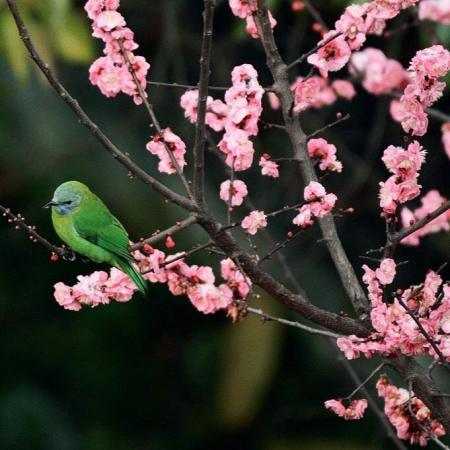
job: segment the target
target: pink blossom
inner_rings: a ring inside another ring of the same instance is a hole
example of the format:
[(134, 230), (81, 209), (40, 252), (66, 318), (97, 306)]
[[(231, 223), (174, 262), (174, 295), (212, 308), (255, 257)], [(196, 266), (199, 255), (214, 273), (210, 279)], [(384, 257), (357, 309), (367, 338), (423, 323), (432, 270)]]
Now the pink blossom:
[(247, 17), (257, 10), (257, 4), (256, 0), (229, 0), (229, 4), (232, 11), (234, 15), (243, 19)]
[(104, 31), (111, 32), (114, 28), (123, 27), (127, 24), (126, 23), (122, 15), (116, 11), (106, 10), (98, 15), (95, 21), (95, 25)]
[[(246, 22), (246, 31), (252, 38), (257, 39), (260, 37), (259, 34), (255, 20), (253, 15), (249, 15), (245, 18)], [(270, 11), (269, 12), (269, 19), (272, 30), (277, 25), (277, 21), (275, 19), (272, 15)]]
[(235, 263), (229, 258), (228, 258), (221, 261), (221, 274), (227, 285), (232, 291), (235, 299), (245, 299), (248, 295), (250, 291), (252, 284), (249, 278), (244, 275), (241, 271), (237, 270)]
[(314, 201), (324, 197), (326, 194), (325, 188), (320, 183), (313, 181), (312, 181), (305, 187), (304, 192), (304, 199), (307, 201)]
[(263, 211), (259, 211), (255, 210), (257, 211), (253, 211), (243, 219), (241, 224), (242, 228), (252, 235), (255, 235), (259, 229), (267, 227), (267, 221), (265, 213)]
[(300, 77), (292, 84), (291, 89), (294, 94), (294, 111), (301, 112), (309, 108), (320, 108), (324, 106), (332, 104), (336, 101), (336, 95), (333, 89), (328, 84), (328, 80), (318, 76), (313, 76), (306, 79)]
[(381, 261), (379, 268), (376, 269), (375, 273), (377, 278), (382, 285), (388, 285), (392, 283), (395, 277), (396, 273), (396, 264), (394, 260), (390, 258), (386, 258)]
[(352, 5), (347, 8), (340, 18), (335, 24), (336, 31), (343, 33), (351, 50), (358, 50), (366, 40), (366, 24), (364, 18), (363, 18), (366, 12), (366, 8), (361, 5)]
[(68, 286), (61, 282), (54, 285), (55, 292), (54, 290), (54, 296), (59, 305), (65, 309), (75, 311), (79, 311), (83, 306), (73, 297), (72, 288)]
[(427, 19), (433, 21), (438, 22), (445, 25), (450, 25), (450, 2), (447, 0), (422, 0), (419, 4), (419, 19), (423, 20)]
[(234, 180), (232, 184), (230, 180), (226, 180), (220, 184), (220, 198), (224, 201), (228, 203), (231, 195), (231, 201), (230, 206), (239, 206), (242, 204), (243, 200), (248, 194), (247, 186), (243, 181), (239, 180)]
[(446, 122), (448, 123), (443, 124), (441, 128), (442, 134), (442, 141), (444, 148), (445, 152), (450, 159), (450, 122)]
[(324, 403), (325, 407), (333, 412), (340, 417), (344, 418), (346, 420), (358, 420), (363, 417), (368, 405), (367, 400), (365, 399), (352, 400), (348, 405), (349, 406), (344, 406), (343, 400), (339, 400), (331, 399)]
[(344, 80), (334, 80), (331, 85), (332, 89), (335, 91), (338, 96), (343, 98), (347, 100), (351, 100), (355, 97), (356, 93), (356, 91), (353, 85), (350, 81)]
[(310, 139), (307, 144), (308, 153), (310, 157), (319, 160), (319, 168), (324, 171), (328, 170), (331, 171), (342, 172), (342, 163), (337, 160), (336, 155), (337, 150), (333, 144), (329, 144), (326, 140), (322, 138), (316, 139)]
[(227, 156), (225, 161), (228, 166), (234, 168), (235, 171), (244, 171), (251, 167), (253, 161), (254, 151), (252, 142), (250, 141), (246, 132), (242, 130), (237, 129), (232, 132), (226, 132), (223, 136), (222, 140), (218, 143), (218, 148)]
[(281, 104), (279, 97), (273, 92), (268, 92), (267, 95), (267, 97), (269, 101), (269, 103), (272, 109), (277, 110), (280, 108)]
[(259, 166), (263, 169), (261, 169), (262, 175), (265, 175), (270, 177), (277, 178), (279, 177), (279, 165), (275, 162), (270, 159), (270, 155), (269, 155), (265, 153), (261, 157), (259, 162)]
[[(351, 50), (348, 44), (342, 35), (340, 35), (333, 39), (315, 53), (308, 57), (308, 62), (318, 68), (322, 76), (326, 78), (329, 71), (338, 71), (346, 65), (350, 58), (351, 54)], [(320, 44), (335, 34), (335, 31), (331, 31), (324, 35), (323, 40), (318, 43)]]
[(100, 13), (104, 10), (116, 10), (119, 6), (119, 0), (88, 0), (85, 5), (85, 9), (88, 15), (91, 20), (95, 20)]
[(395, 60), (387, 58), (381, 50), (373, 48), (367, 48), (364, 50), (353, 54), (351, 60), (351, 71), (356, 74), (363, 77), (362, 84), (367, 91), (375, 95), (387, 94), (394, 90), (402, 87), (407, 81), (407, 73), (400, 63)]
[(173, 174), (177, 172), (176, 167), (172, 161), (171, 154), (182, 171), (186, 163), (184, 156), (186, 152), (186, 147), (184, 142), (168, 128), (164, 128), (160, 133), (155, 134), (151, 140), (147, 143), (146, 147), (149, 152), (159, 157), (160, 161), (157, 169), (162, 173)]
[(190, 301), (197, 310), (206, 314), (210, 314), (226, 308), (233, 302), (232, 291), (225, 286), (217, 287), (211, 283), (199, 283), (188, 289), (187, 294)]

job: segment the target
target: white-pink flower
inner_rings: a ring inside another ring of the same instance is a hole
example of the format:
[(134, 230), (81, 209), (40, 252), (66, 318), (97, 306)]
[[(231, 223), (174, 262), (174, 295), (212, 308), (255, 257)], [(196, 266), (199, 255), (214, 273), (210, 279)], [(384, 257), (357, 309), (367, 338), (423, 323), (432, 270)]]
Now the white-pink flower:
[[(222, 182), (220, 186), (220, 198), (227, 203), (230, 202), (230, 206), (239, 206), (242, 204), (243, 200), (248, 194), (247, 186), (243, 181), (239, 180), (234, 180), (231, 184), (231, 180), (227, 180)], [(231, 201), (229, 200), (231, 195)]]

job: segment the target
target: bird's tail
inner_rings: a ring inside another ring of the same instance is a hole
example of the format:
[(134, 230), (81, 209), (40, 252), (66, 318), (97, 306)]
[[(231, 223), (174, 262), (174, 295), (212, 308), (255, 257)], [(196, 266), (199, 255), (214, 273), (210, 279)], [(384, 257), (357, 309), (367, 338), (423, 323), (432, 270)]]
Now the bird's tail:
[(128, 275), (134, 283), (138, 289), (143, 295), (147, 295), (148, 291), (148, 284), (146, 280), (142, 276), (142, 275), (135, 267), (131, 262), (127, 261), (118, 261), (117, 263), (120, 269)]

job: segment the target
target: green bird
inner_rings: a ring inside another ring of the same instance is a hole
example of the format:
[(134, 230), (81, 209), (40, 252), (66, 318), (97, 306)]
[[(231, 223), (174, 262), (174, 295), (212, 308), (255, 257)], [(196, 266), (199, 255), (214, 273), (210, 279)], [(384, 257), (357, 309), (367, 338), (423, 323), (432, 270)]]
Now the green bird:
[(147, 288), (146, 282), (133, 264), (133, 258), (130, 253), (128, 233), (119, 221), (109, 210), (99, 197), (92, 192), (86, 185), (77, 181), (69, 181), (62, 184), (55, 190), (52, 200), (43, 207), (52, 208), (52, 220), (54, 228), (59, 237), (75, 252), (97, 263), (106, 263), (121, 270), (129, 276), (141, 292), (145, 295)]

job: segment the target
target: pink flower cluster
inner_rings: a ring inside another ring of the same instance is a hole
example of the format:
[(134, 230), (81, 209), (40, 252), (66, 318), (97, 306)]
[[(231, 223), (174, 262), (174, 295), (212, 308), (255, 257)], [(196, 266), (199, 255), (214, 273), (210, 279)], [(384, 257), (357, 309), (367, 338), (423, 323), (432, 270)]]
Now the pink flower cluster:
[(171, 154), (182, 172), (182, 170), (186, 164), (185, 158), (186, 148), (185, 144), (180, 137), (173, 133), (170, 128), (165, 128), (159, 133), (155, 134), (151, 140), (147, 143), (146, 148), (150, 153), (159, 157), (160, 161), (158, 166), (158, 170), (163, 173), (172, 174), (176, 173), (176, 167), (172, 161)]
[(134, 55), (133, 51), (139, 47), (134, 40), (134, 33), (126, 25), (125, 19), (117, 10), (119, 6), (119, 0), (88, 0), (84, 7), (92, 22), (93, 36), (102, 40), (105, 44), (104, 52), (105, 56), (98, 58), (91, 66), (89, 70), (89, 78), (91, 83), (99, 88), (103, 95), (107, 97), (114, 97), (120, 92), (133, 97), (135, 104), (141, 104), (142, 100), (121, 49), (121, 44), (126, 54), (133, 71), (141, 87), (145, 91), (147, 74), (150, 66), (144, 57)]
[(440, 80), (450, 69), (450, 52), (439, 44), (434, 46), (418, 51), (412, 60), (409, 69), (410, 79), (399, 102), (394, 103), (394, 105), (391, 109), (394, 119), (400, 122), (405, 132), (418, 136), (422, 136), (426, 133), (428, 126), (428, 116), (426, 110), (429, 107), (441, 97), (446, 84)]
[(380, 206), (385, 216), (390, 216), (396, 213), (398, 205), (413, 199), (419, 195), (421, 187), (417, 181), (419, 175), (419, 171), (425, 159), (425, 152), (417, 141), (415, 141), (408, 145), (406, 150), (400, 147), (390, 146), (385, 150), (382, 159), (386, 167), (393, 174), (386, 181), (380, 183)]
[(330, 84), (329, 80), (320, 76), (313, 76), (305, 78), (298, 77), (291, 87), (294, 95), (294, 111), (301, 112), (311, 108), (316, 109), (333, 104), (337, 99), (337, 97), (341, 97), (347, 100), (351, 100), (356, 94), (353, 84), (349, 81), (345, 80), (335, 80)]
[(392, 384), (386, 376), (382, 376), (378, 381), (376, 385), (379, 396), (384, 399), (385, 404), (384, 411), (389, 420), (395, 428), (398, 438), (404, 440), (409, 441), (410, 444), (417, 444), (425, 448), (431, 436), (440, 437), (446, 434), (443, 426), (440, 422), (433, 418), (429, 409), (420, 399), (415, 396), (413, 392), (409, 392), (405, 389), (399, 388)]
[(433, 21), (438, 22), (445, 25), (450, 25), (450, 2), (447, 0), (422, 0), (419, 4), (419, 19), (423, 20), (427, 19)]
[(320, 170), (325, 171), (330, 171), (341, 172), (343, 167), (341, 162), (337, 160), (336, 154), (337, 150), (333, 144), (329, 144), (325, 139), (321, 138), (315, 139), (310, 139), (307, 144), (307, 148), (309, 156), (314, 160), (318, 161)]
[(308, 62), (318, 68), (323, 77), (327, 77), (329, 71), (337, 71), (343, 68), (348, 62), (353, 51), (359, 50), (365, 41), (368, 34), (381, 34), (385, 27), (386, 20), (394, 18), (401, 10), (416, 4), (419, 0), (375, 0), (359, 5), (349, 5), (335, 24), (335, 29), (330, 31), (325, 34), (319, 44), (322, 45), (319, 50), (308, 57)]
[[(248, 64), (234, 67), (231, 76), (233, 85), (225, 92), (225, 103), (220, 100), (214, 100), (208, 97), (206, 123), (216, 131), (226, 130), (218, 146), (219, 150), (226, 155), (225, 163), (236, 171), (243, 171), (249, 169), (253, 163), (254, 149), (250, 136), (256, 136), (258, 132), (258, 123), (262, 110), (262, 98), (264, 91), (258, 81), (258, 74), (252, 65)], [(185, 112), (185, 116), (193, 123), (197, 118), (198, 91), (187, 91), (181, 98), (180, 103)]]
[(306, 228), (313, 225), (314, 221), (314, 218), (321, 218), (332, 211), (337, 200), (336, 195), (331, 193), (327, 194), (325, 189), (319, 182), (312, 181), (304, 188), (304, 199), (306, 203), (300, 207), (298, 215), (293, 219), (293, 223), (302, 228)]
[[(421, 332), (413, 318), (408, 313), (396, 297), (389, 301), (384, 299), (383, 287), (392, 283), (396, 273), (396, 265), (392, 259), (385, 259), (375, 271), (363, 265), (364, 272), (363, 281), (367, 285), (371, 307), (370, 317), (374, 332), (367, 338), (360, 338), (353, 335), (337, 339), (337, 345), (348, 359), (355, 359), (363, 355), (369, 359), (375, 355), (390, 356), (404, 355), (409, 356), (429, 355), (435, 358), (439, 357)], [(442, 279), (437, 273), (430, 271), (427, 275), (422, 285), (411, 287), (397, 294), (410, 311), (417, 317), (425, 331), (435, 343), (446, 359), (450, 361), (450, 338), (447, 333), (450, 329), (450, 285), (443, 283)]]
[(98, 271), (86, 276), (78, 276), (78, 282), (73, 286), (68, 286), (61, 282), (54, 285), (54, 296), (59, 305), (68, 310), (79, 311), (84, 306), (95, 307), (102, 304), (108, 304), (114, 300), (118, 302), (126, 302), (131, 299), (136, 289), (134, 284), (127, 275), (115, 268), (111, 268), (110, 274), (103, 271)]
[[(226, 104), (219, 99), (213, 99), (210, 95), (207, 98), (207, 105), (205, 121), (207, 125), (218, 133), (224, 129), (228, 113), (228, 108)], [(186, 118), (192, 123), (196, 123), (197, 119), (198, 95), (198, 90), (189, 90), (184, 93), (180, 99), (180, 106), (184, 109)]]
[(272, 161), (270, 156), (266, 153), (264, 153), (261, 157), (259, 163), (260, 168), (261, 166), (261, 171), (262, 175), (268, 176), (274, 178), (278, 178), (279, 176), (279, 166), (276, 162)]
[(450, 159), (450, 122), (448, 122), (443, 124), (441, 128), (442, 136), (442, 143), (444, 147), (444, 149), (449, 159)]
[[(405, 227), (409, 227), (419, 220), (425, 218), (430, 213), (434, 211), (442, 205), (447, 200), (436, 190), (431, 190), (421, 198), (421, 206), (413, 211), (405, 207), (402, 209), (401, 214), (402, 225)], [(421, 238), (429, 234), (450, 230), (450, 211), (447, 211), (415, 232), (403, 239), (402, 244), (414, 246), (419, 245)]]
[(267, 227), (267, 219), (265, 213), (262, 211), (255, 210), (253, 211), (243, 219), (241, 225), (244, 230), (251, 235), (255, 235), (259, 229)]
[(165, 283), (173, 295), (177, 296), (186, 295), (197, 310), (205, 314), (210, 314), (230, 307), (235, 300), (243, 300), (248, 296), (251, 286), (251, 281), (237, 270), (234, 263), (229, 259), (221, 260), (221, 275), (226, 282), (216, 286), (214, 273), (211, 267), (207, 266), (188, 265), (183, 259), (178, 259), (178, 254), (167, 256), (163, 251), (149, 247), (144, 248), (144, 253), (136, 252), (134, 256), (143, 276), (152, 283)]
[(340, 417), (346, 420), (357, 420), (361, 419), (364, 415), (366, 408), (367, 410), (368, 403), (366, 399), (359, 399), (350, 401), (347, 406), (344, 405), (344, 401), (342, 400), (331, 399), (324, 402), (324, 406)]
[[(257, 10), (257, 0), (229, 0), (229, 4), (232, 11), (234, 15), (242, 19), (246, 19), (246, 30), (249, 35), (255, 39), (259, 38), (259, 34), (254, 17)], [(269, 18), (272, 30), (276, 26), (277, 22), (276, 22), (269, 10)]]
[(408, 76), (406, 71), (400, 63), (396, 60), (387, 58), (381, 50), (369, 47), (362, 51), (354, 53), (351, 60), (350, 72), (354, 75), (362, 78), (362, 85), (367, 91), (375, 95), (387, 94), (397, 89), (403, 89), (408, 81)]

